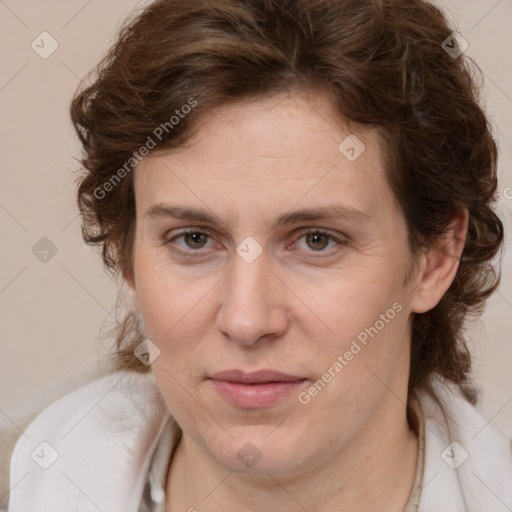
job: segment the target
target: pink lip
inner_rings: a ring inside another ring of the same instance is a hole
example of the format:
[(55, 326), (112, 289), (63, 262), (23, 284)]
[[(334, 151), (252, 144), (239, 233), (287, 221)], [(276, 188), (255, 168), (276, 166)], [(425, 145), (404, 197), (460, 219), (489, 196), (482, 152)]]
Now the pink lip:
[(284, 397), (288, 395), (304, 382), (305, 379), (297, 376), (293, 376), (270, 370), (261, 370), (254, 372), (247, 373), (240, 370), (228, 370), (216, 373), (210, 378), (216, 390), (231, 404), (237, 407), (251, 409), (269, 406), (274, 404)]

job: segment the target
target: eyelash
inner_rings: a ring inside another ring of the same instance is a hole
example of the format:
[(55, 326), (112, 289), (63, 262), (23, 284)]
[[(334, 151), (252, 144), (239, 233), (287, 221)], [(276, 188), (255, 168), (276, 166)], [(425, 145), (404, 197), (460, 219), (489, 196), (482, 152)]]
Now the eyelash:
[[(187, 257), (200, 258), (205, 257), (201, 254), (201, 249), (185, 251), (176, 247), (171, 247), (174, 241), (188, 234), (197, 234), (204, 235), (212, 239), (213, 237), (207, 232), (199, 231), (201, 230), (192, 228), (180, 232), (176, 234), (170, 239), (166, 238), (164, 240), (164, 245), (168, 246), (173, 252), (181, 256)], [(321, 235), (337, 243), (338, 250), (335, 250), (336, 253), (341, 247), (347, 244), (347, 239), (343, 237), (338, 237), (317, 228), (306, 228), (301, 230), (297, 233), (298, 237), (296, 238), (295, 243), (303, 237), (309, 234), (314, 234)], [(332, 249), (328, 251), (322, 250), (317, 252), (323, 255), (315, 256), (311, 256), (314, 258), (320, 258), (334, 255), (333, 254), (332, 255)], [(316, 251), (310, 251), (314, 253)]]

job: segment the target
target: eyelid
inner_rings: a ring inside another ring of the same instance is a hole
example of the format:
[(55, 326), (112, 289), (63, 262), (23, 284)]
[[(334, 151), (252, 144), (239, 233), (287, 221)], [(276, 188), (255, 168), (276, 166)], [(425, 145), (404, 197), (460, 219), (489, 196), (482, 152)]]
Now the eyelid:
[(319, 234), (328, 237), (331, 241), (335, 241), (337, 244), (337, 246), (327, 251), (317, 251), (318, 256), (314, 256), (315, 251), (309, 251), (313, 256), (311, 257), (327, 257), (332, 256), (337, 253), (340, 248), (348, 243), (349, 239), (346, 235), (340, 234), (334, 234), (327, 230), (322, 228), (314, 227), (310, 227), (306, 228), (300, 228), (293, 233), (295, 233), (293, 245), (295, 245), (304, 235), (311, 234)]
[[(196, 228), (193, 227), (189, 228), (184, 228), (178, 231), (171, 236), (173, 237), (168, 237), (170, 232), (168, 232), (164, 235), (163, 240), (164, 245), (169, 246), (177, 239), (184, 236), (188, 234), (200, 234), (208, 236), (211, 240), (215, 240), (213, 236), (208, 228)], [(203, 256), (200, 249), (195, 250), (191, 249), (183, 249), (179, 248), (172, 248), (172, 251), (185, 256), (199, 257)], [(173, 232), (176, 230), (172, 230)]]
[[(346, 235), (340, 234), (334, 234), (327, 230), (317, 227), (304, 227), (294, 231), (292, 246), (305, 235), (310, 234), (318, 234), (323, 235), (336, 242), (338, 247), (346, 245), (350, 239)], [(174, 233), (172, 237), (168, 238), (169, 232), (164, 235), (164, 245), (169, 245), (177, 239), (185, 235), (193, 233), (205, 235), (214, 241), (214, 237), (210, 228), (199, 227), (197, 228), (192, 227), (188, 228), (184, 228)], [(195, 250), (192, 249), (186, 250), (179, 248), (174, 248), (171, 250), (186, 256), (190, 255), (193, 257), (202, 257), (203, 248)], [(332, 256), (336, 249), (332, 249), (327, 251), (318, 251), (318, 256), (312, 256), (315, 257), (323, 257)], [(313, 254), (316, 251), (307, 251)]]
[(316, 227), (306, 227), (297, 229), (294, 233), (301, 235), (313, 233), (312, 234), (318, 233), (319, 234), (326, 235), (334, 240), (341, 242), (349, 240), (349, 237), (341, 233), (334, 233), (327, 229)]

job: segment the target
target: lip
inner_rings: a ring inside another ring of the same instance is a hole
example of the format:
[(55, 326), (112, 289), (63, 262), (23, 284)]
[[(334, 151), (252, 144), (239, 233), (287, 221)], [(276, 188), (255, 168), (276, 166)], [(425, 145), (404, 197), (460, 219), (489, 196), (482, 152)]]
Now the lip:
[(217, 392), (229, 403), (236, 407), (250, 409), (266, 407), (273, 405), (291, 393), (304, 383), (306, 379), (301, 377), (286, 374), (273, 370), (269, 370), (265, 369), (252, 372), (244, 372), (240, 370), (227, 370), (215, 373), (212, 377), (209, 378)]
[(302, 377), (286, 374), (270, 369), (264, 369), (251, 372), (246, 372), (236, 369), (231, 369), (215, 373), (211, 378), (215, 380), (231, 382), (235, 383), (254, 384), (277, 382), (292, 382), (304, 379)]

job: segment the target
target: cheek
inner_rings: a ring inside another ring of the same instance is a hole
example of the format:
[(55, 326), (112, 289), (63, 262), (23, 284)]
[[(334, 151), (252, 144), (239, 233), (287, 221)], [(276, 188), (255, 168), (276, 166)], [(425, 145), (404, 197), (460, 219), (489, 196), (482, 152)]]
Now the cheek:
[[(381, 380), (387, 383), (391, 381), (401, 359), (402, 344), (407, 324), (407, 306), (399, 277), (378, 271), (373, 274), (369, 272), (359, 275), (353, 273), (350, 278), (328, 280), (321, 288), (321, 292), (312, 290), (306, 295), (304, 300), (317, 315), (316, 325), (321, 327), (323, 332), (310, 337), (310, 342), (306, 344), (307, 357), (321, 382), (319, 386), (326, 401), (331, 403), (340, 401), (350, 403), (350, 407), (354, 407), (368, 399), (383, 388)], [(325, 383), (329, 391), (323, 392)]]
[(137, 285), (137, 296), (147, 327), (158, 332), (160, 337), (171, 329), (181, 318), (194, 313), (195, 306), (199, 304), (209, 288), (207, 280), (195, 279), (182, 275), (177, 267), (172, 265), (165, 248), (149, 248), (140, 250), (136, 253), (135, 264), (135, 278)]
[(328, 338), (343, 343), (349, 342), (361, 333), (364, 341), (364, 329), (369, 329), (377, 323), (377, 329), (382, 332), (384, 325), (388, 331), (388, 326), (399, 316), (397, 310), (404, 309), (403, 298), (403, 293), (398, 276), (391, 275), (393, 271), (387, 272), (383, 271), (379, 268), (352, 269), (348, 272), (330, 273), (321, 277), (315, 286), (311, 285), (306, 286), (297, 279), (290, 287), (295, 290), (305, 308), (298, 305), (297, 313), (303, 312), (302, 317), (296, 317), (295, 321), (300, 324), (304, 324), (304, 320), (308, 318), (308, 325), (324, 332)]

